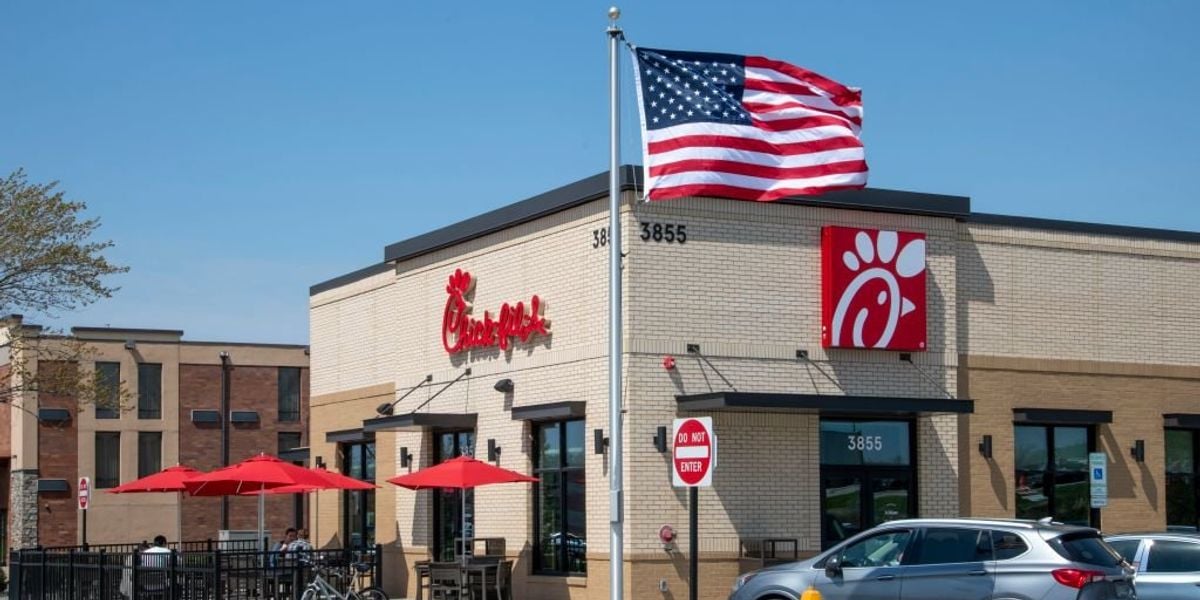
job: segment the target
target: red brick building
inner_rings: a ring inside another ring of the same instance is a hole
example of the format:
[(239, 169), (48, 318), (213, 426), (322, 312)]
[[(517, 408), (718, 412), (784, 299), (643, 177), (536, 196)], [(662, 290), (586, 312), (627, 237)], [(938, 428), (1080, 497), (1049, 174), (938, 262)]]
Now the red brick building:
[[(88, 360), (80, 364), (49, 361), (12, 348), (32, 348), (33, 344), (7, 345), (0, 357), (0, 376), (17, 363), (40, 377), (57, 369), (78, 369), (121, 382), (127, 396), (119, 409), (80, 404), (76, 398), (24, 390), (13, 393), (9, 404), (0, 405), (0, 495), (5, 548), (76, 545), (82, 542), (82, 519), (75, 500), (79, 477), (91, 477), (93, 492), (88, 518), (88, 541), (93, 544), (140, 541), (160, 534), (175, 539), (177, 515), (182, 508), (182, 537), (186, 540), (217, 539), (219, 530), (256, 530), (257, 500), (252, 497), (229, 498), (182, 497), (172, 494), (107, 494), (104, 490), (178, 463), (206, 471), (262, 453), (302, 458), (308, 439), (308, 354), (306, 346), (182, 340), (183, 331), (76, 327), (70, 333), (89, 348)], [(277, 537), (284, 528), (304, 522), (306, 500), (290, 496), (268, 496), (266, 527)], [(6, 318), (7, 330), (42, 345), (66, 343), (66, 338), (43, 335), (40, 327), (22, 323), (19, 315)]]

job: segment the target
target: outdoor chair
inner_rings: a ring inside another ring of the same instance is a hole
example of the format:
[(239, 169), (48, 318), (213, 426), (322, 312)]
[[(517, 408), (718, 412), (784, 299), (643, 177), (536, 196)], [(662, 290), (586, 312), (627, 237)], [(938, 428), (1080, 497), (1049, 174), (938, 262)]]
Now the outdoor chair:
[(431, 600), (459, 600), (463, 597), (464, 588), (462, 580), (462, 572), (457, 565), (445, 564), (431, 564), (429, 570), (429, 586)]

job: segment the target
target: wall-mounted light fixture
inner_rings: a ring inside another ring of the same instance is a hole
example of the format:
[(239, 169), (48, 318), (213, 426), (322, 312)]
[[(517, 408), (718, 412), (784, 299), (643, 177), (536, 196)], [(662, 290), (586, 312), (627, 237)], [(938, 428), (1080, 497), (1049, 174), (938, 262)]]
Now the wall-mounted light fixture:
[(127, 350), (135, 350), (137, 347), (136, 341), (132, 339), (127, 339), (124, 343), (124, 348)]
[(658, 452), (663, 453), (667, 452), (667, 427), (663, 426), (659, 426), (656, 430), (656, 433), (654, 437), (654, 445)]
[(412, 455), (408, 451), (408, 447), (401, 447), (399, 452), (400, 466), (403, 468), (407, 468), (411, 466), (412, 462)]
[(981, 455), (986, 459), (991, 459), (993, 455), (993, 451), (992, 447), (993, 443), (991, 435), (984, 435), (978, 447)]
[(1145, 463), (1145, 442), (1141, 439), (1135, 440), (1134, 446), (1130, 449), (1132, 457), (1139, 463)]
[(497, 444), (495, 439), (489, 437), (488, 441), (487, 452), (487, 460), (490, 462), (494, 462), (498, 463), (501, 452), (501, 447)]
[(385, 416), (391, 416), (394, 411), (394, 404), (389, 402), (378, 405), (376, 411), (378, 415)]
[(319, 468), (325, 468), (326, 464), (322, 456), (317, 456), (315, 459), (315, 466)]
[(497, 381), (494, 385), (494, 389), (499, 392), (506, 393), (504, 394), (512, 393), (514, 389), (514, 385), (512, 380), (508, 378), (504, 378)]
[(594, 429), (594, 454), (604, 454), (608, 445), (608, 438), (604, 434), (603, 429)]

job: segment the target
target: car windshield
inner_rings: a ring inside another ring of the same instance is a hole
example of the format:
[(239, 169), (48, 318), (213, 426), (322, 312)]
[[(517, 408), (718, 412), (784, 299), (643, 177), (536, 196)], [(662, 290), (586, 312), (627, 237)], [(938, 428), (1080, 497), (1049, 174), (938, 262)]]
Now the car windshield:
[(1092, 565), (1110, 567), (1120, 565), (1123, 561), (1122, 557), (1105, 542), (1095, 532), (1085, 531), (1076, 533), (1070, 533), (1051, 540), (1050, 544), (1058, 554), (1069, 560)]

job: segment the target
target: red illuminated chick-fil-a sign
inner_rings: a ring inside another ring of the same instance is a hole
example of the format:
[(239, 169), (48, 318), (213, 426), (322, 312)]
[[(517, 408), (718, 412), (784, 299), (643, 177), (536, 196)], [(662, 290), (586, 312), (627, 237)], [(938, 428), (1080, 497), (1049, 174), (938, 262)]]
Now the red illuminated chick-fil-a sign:
[(473, 318), (470, 313), (475, 280), (467, 271), (458, 269), (450, 276), (446, 290), (448, 294), (443, 317), (442, 338), (444, 347), (448, 353), (453, 354), (471, 349), (498, 346), (502, 351), (510, 348), (512, 338), (517, 338), (523, 343), (535, 334), (548, 334), (549, 322), (542, 317), (544, 306), (537, 295), (532, 296), (528, 304), (520, 301), (514, 304), (504, 303), (496, 317), (485, 310), (482, 319)]

